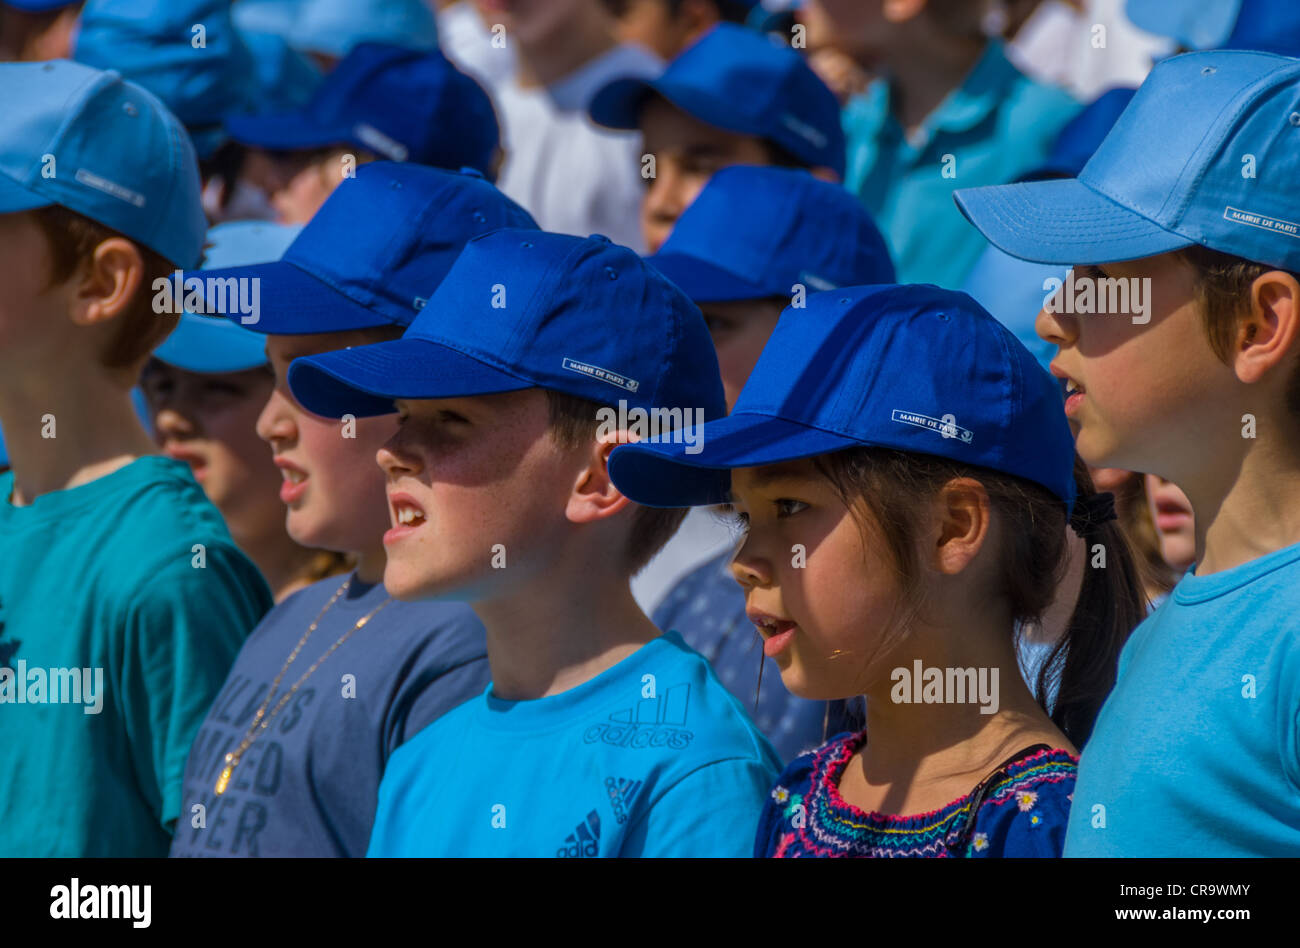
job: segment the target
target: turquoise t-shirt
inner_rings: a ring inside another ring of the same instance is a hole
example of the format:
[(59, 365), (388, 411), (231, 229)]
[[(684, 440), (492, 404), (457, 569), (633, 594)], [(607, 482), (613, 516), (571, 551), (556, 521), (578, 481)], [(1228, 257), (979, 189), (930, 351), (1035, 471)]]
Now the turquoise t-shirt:
[(1300, 543), (1229, 570), (1202, 577), (1189, 573), (1178, 583), (1166, 601), (1135, 630), (1120, 655), (1117, 684), (1101, 710), (1093, 734), (1082, 753), (1064, 852), (1066, 857), (1220, 857), (1300, 855)]
[(1042, 164), (1062, 127), (1079, 112), (1081, 105), (1064, 91), (1026, 77), (1007, 58), (999, 41), (991, 41), (965, 80), (929, 114), (911, 142), (891, 111), (891, 85), (879, 79), (847, 104), (842, 115), (848, 154), (845, 185), (871, 210), (887, 241), (899, 283), (931, 283), (958, 290), (986, 245), (985, 237), (962, 216), (952, 196), (954, 189), (1008, 183)]
[(172, 822), (178, 817), (185, 763), (196, 730), (220, 688), (244, 638), (271, 606), (271, 593), (258, 569), (236, 548), (221, 517), (182, 462), (146, 456), (88, 484), (40, 496), (27, 507), (12, 506), (13, 474), (0, 475), (0, 856), (166, 856)]
[(745, 857), (751, 854), (755, 832), (767, 795), (781, 767), (775, 752), (699, 653), (686, 646), (678, 634), (670, 631), (586, 683), (557, 695), (530, 701), (503, 701), (490, 690), (433, 722), (394, 753), (383, 776), (368, 856), (539, 857)]

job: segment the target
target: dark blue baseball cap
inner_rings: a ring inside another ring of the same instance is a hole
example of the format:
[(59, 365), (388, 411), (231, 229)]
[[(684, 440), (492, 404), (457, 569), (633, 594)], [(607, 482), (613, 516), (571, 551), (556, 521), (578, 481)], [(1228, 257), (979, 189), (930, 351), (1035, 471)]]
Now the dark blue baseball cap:
[(588, 108), (594, 122), (615, 129), (637, 129), (642, 106), (650, 93), (658, 93), (675, 106), (704, 123), (739, 134), (755, 136), (773, 142), (811, 167), (827, 167), (843, 178), (846, 164), (846, 146), (837, 99), (797, 52), (745, 27), (721, 22), (673, 60), (657, 79), (627, 78), (611, 81), (597, 92)]
[[(264, 337), (227, 318), (183, 312), (176, 328), (153, 353), (154, 358), (173, 366), (196, 373), (231, 373), (257, 368), (267, 363)], [(278, 260), (302, 229), (301, 225), (283, 225), (260, 221), (233, 221), (216, 225), (208, 231), (202, 270), (207, 271)]]
[(500, 139), (496, 115), (487, 93), (471, 78), (457, 69), (441, 52), (379, 43), (360, 43), (327, 75), (305, 108), (276, 114), (237, 116), (227, 119), (226, 128), (237, 142), (270, 150), (301, 150), (344, 144), (366, 149), (386, 159), (454, 169), (468, 166), (489, 175)]
[(844, 286), (895, 282), (894, 269), (883, 238), (872, 217), (858, 199), (841, 186), (820, 180), (804, 170), (759, 166), (731, 166), (717, 172), (677, 222), (663, 246), (648, 261), (699, 303), (791, 296), (797, 283), (810, 293)]
[(681, 417), (712, 419), (725, 414), (724, 394), (714, 349), (701, 313), (681, 291), (629, 249), (596, 235), (588, 238), (507, 228), (473, 239), (401, 339), (298, 359), (290, 366), (289, 383), (295, 398), (310, 411), (328, 417), (374, 415), (393, 411), (393, 399), (430, 399), (481, 395), (539, 387), (630, 410), (681, 409)]
[(924, 285), (885, 285), (842, 289), (809, 296), (806, 308), (787, 307), (729, 417), (707, 423), (692, 446), (661, 437), (614, 449), (609, 470), (618, 489), (631, 499), (646, 506), (673, 507), (717, 504), (729, 499), (731, 469), (764, 466), (868, 445), (936, 456), (1021, 477), (1046, 487), (1070, 509), (1075, 498), (1073, 437), (1062, 409), (1058, 386), (1014, 337), (966, 294)]
[(1300, 5), (1291, 0), (1128, 0), (1126, 12), (1132, 23), (1145, 31), (1172, 38), (1185, 48), (1201, 50), (1220, 48), (1262, 51), (1294, 56), (1300, 53)]
[(3, 120), (0, 124), (0, 215), (58, 204), (100, 223), (153, 250), (175, 265), (188, 266), (197, 262), (207, 226), (202, 207), (197, 162), (192, 143), (178, 120), (153, 94), (117, 74), (66, 60), (28, 63), (0, 63), (0, 100), (3, 104)]
[(1174, 56), (1157, 64), (1077, 178), (957, 190), (953, 195), (963, 213), (995, 246), (1021, 259), (1045, 263), (1096, 264), (1154, 256), (1197, 244), (1268, 265), (1300, 272), (1300, 76), (1300, 60), (1265, 53), (1223, 50)]
[(42, 13), (73, 5), (81, 0), (3, 0), (3, 4), (25, 12), (34, 13)]
[(277, 262), (187, 273), (183, 279), (201, 278), (208, 287), (230, 278), (257, 279), (260, 312), (254, 321), (237, 312), (224, 312), (220, 299), (208, 297), (207, 313), (219, 313), (263, 334), (301, 335), (410, 324), (471, 238), (502, 227), (536, 228), (530, 215), (474, 171), (450, 172), (418, 165), (375, 162), (359, 166), (355, 178), (343, 180)]
[(73, 59), (98, 68), (111, 68), (155, 94), (186, 126), (200, 158), (207, 158), (228, 138), (221, 124), (227, 116), (252, 109), (256, 92), (254, 58), (233, 25), (229, 0), (89, 0), (82, 10)]

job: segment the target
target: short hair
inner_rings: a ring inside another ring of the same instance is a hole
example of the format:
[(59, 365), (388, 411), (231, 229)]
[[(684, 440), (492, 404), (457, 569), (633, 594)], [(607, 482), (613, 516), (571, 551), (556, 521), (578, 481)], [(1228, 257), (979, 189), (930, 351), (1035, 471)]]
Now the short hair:
[[(688, 512), (686, 508), (655, 508), (638, 505), (633, 514), (631, 533), (625, 553), (625, 564), (631, 576), (637, 574), (668, 541), (677, 530)], [(598, 412), (604, 406), (598, 402), (549, 389), (544, 389), (548, 400), (550, 434), (562, 448), (578, 448), (594, 439), (600, 424)]]
[(113, 372), (128, 372), (133, 382), (142, 361), (169, 335), (179, 322), (179, 314), (156, 314), (152, 307), (152, 286), (156, 280), (168, 278), (177, 267), (158, 253), (117, 231), (60, 205), (51, 205), (33, 210), (36, 222), (46, 237), (52, 265), (51, 285), (62, 283), (76, 275), (88, 263), (98, 245), (110, 239), (121, 238), (133, 243), (143, 260), (143, 275), (135, 296), (116, 320), (118, 326), (107, 347), (100, 354), (100, 365)]
[[(751, 12), (752, 4), (747, 4), (739, 0), (710, 0), (722, 21), (742, 24), (746, 22)], [(608, 11), (617, 19), (627, 15), (631, 0), (602, 0)], [(660, 0), (668, 9), (670, 15), (676, 16), (685, 0)]]
[[(1200, 245), (1193, 245), (1175, 253), (1195, 273), (1195, 292), (1201, 313), (1202, 325), (1211, 348), (1220, 361), (1229, 364), (1239, 322), (1249, 311), (1251, 286), (1262, 274), (1275, 270), (1282, 270), (1300, 282), (1300, 274), (1207, 248)], [(1293, 418), (1300, 421), (1300, 361), (1298, 361), (1286, 387), (1286, 405)]]

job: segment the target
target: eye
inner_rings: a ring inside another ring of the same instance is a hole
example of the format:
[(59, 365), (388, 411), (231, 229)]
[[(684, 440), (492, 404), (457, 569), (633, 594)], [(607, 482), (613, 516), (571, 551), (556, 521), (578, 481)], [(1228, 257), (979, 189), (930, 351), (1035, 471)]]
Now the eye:
[(442, 410), (439, 414), (440, 420), (446, 423), (459, 424), (469, 424), (468, 419), (461, 415), (455, 412), (447, 410)]
[(777, 512), (778, 519), (792, 516), (809, 507), (809, 505), (802, 501), (785, 498), (781, 498), (774, 502)]
[(743, 534), (748, 532), (749, 526), (749, 518), (748, 514), (737, 509), (733, 503), (725, 503), (716, 508), (716, 515), (732, 530)]

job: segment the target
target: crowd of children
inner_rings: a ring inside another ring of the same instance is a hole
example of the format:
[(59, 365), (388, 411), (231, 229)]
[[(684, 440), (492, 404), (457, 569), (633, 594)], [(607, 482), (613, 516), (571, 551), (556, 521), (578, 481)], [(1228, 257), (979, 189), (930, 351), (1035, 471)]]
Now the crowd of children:
[(1124, 17), (1078, 0), (0, 0), (0, 856), (922, 856), (926, 857), (1293, 856), (1300, 852), (1300, 638), (1291, 608), (1300, 559), (1300, 15), (1282, 0), (1127, 0)]

